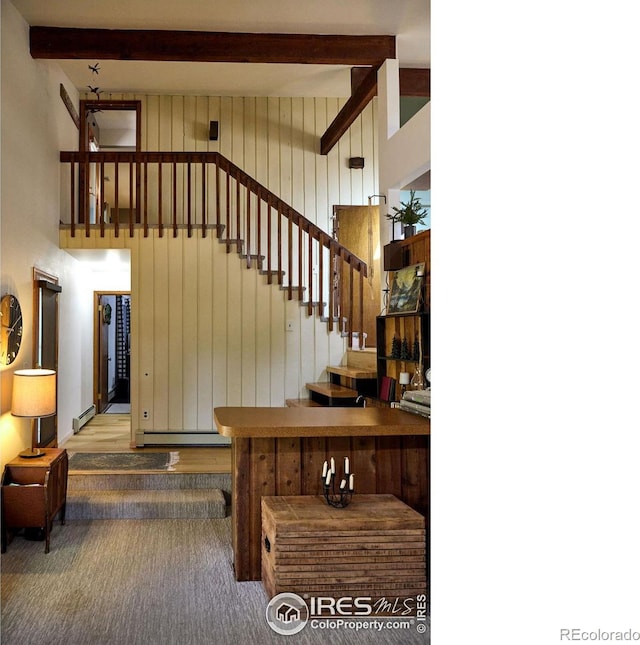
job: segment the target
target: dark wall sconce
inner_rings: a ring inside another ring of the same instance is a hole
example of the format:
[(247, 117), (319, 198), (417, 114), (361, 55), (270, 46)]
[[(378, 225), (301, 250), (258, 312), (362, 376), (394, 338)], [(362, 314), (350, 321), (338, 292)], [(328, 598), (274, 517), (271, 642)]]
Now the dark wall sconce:
[(349, 158), (348, 168), (352, 169), (363, 169), (364, 167), (364, 163), (365, 161), (363, 157), (351, 157), (353, 158)]
[(218, 129), (219, 122), (217, 121), (210, 121), (209, 134), (209, 140), (212, 141), (216, 141), (218, 140), (219, 128)]

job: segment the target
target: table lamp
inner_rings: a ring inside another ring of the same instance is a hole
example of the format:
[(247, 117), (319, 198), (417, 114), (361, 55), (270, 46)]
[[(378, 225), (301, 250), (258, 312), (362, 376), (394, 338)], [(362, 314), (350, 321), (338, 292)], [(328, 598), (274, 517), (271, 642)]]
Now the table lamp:
[(38, 443), (36, 419), (56, 415), (56, 372), (48, 369), (26, 369), (14, 371), (11, 415), (18, 417), (32, 418), (32, 448), (19, 453), (22, 458), (36, 458), (46, 453), (40, 449), (35, 447)]

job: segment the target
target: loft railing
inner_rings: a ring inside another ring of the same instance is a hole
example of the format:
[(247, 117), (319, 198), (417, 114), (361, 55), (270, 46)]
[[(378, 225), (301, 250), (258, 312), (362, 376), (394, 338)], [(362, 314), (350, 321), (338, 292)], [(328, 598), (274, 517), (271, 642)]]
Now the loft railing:
[(132, 237), (139, 228), (147, 238), (151, 229), (157, 229), (160, 237), (169, 234), (177, 238), (179, 229), (186, 229), (188, 236), (215, 234), (229, 253), (233, 248), (245, 260), (248, 268), (254, 266), (267, 277), (268, 284), (272, 284), (274, 277), (291, 301), (294, 295), (306, 305), (309, 316), (315, 312), (327, 321), (330, 331), (338, 322), (338, 330), (351, 336), (353, 330), (363, 330), (363, 290), (368, 266), (345, 247), (235, 165), (217, 152), (76, 152), (64, 151), (59, 154), (69, 181), (68, 217), (63, 217), (62, 224), (70, 229), (72, 236), (80, 235), (91, 236), (96, 229), (103, 238), (110, 228), (116, 237), (127, 234)]

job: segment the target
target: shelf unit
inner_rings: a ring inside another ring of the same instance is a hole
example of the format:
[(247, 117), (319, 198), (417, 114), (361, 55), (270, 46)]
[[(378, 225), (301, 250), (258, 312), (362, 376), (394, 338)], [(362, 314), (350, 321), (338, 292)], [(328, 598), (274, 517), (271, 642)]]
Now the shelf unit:
[[(409, 372), (412, 377), (419, 363), (419, 358), (413, 356), (414, 339), (421, 339), (422, 349), (422, 361), (423, 371), (430, 367), (430, 314), (423, 312), (415, 313), (402, 313), (380, 316), (376, 318), (378, 391), (380, 393), (384, 376), (390, 377), (395, 380), (395, 394), (391, 400), (398, 401), (401, 397), (399, 378), (400, 372)], [(396, 358), (391, 356), (391, 349), (394, 336), (401, 341), (406, 338), (411, 358)]]
[[(405, 240), (395, 241), (385, 247), (385, 256), (393, 256), (399, 269), (418, 263), (425, 263), (425, 275), (422, 287), (421, 311), (409, 313), (393, 313), (376, 317), (377, 378), (378, 396), (380, 392), (383, 378), (388, 376), (395, 380), (395, 395), (392, 400), (399, 400), (401, 396), (401, 387), (399, 383), (400, 372), (409, 372), (412, 377), (419, 362), (413, 358), (405, 359), (391, 357), (391, 345), (394, 334), (401, 341), (406, 337), (410, 353), (413, 354), (413, 343), (417, 336), (422, 339), (422, 358), (423, 372), (430, 367), (430, 276), (431, 272), (430, 251), (430, 242), (431, 230), (426, 230)], [(388, 275), (388, 284), (392, 284), (394, 275), (392, 270)]]

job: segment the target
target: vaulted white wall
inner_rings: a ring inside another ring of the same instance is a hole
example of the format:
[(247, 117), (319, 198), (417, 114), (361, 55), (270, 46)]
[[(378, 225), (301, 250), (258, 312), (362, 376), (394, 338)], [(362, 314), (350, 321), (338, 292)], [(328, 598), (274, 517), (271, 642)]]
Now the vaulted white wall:
[(10, 366), (1, 366), (0, 458), (3, 465), (32, 443), (29, 420), (15, 418), (10, 415), (12, 376), (15, 369), (33, 366), (33, 267), (58, 277), (63, 290), (59, 298), (59, 315), (60, 329), (58, 387), (58, 427), (60, 436), (71, 433), (72, 419), (91, 397), (91, 326), (85, 323), (92, 318), (88, 295), (91, 289), (77, 261), (58, 247), (58, 225), (60, 214), (60, 177), (58, 157), (60, 149), (74, 149), (77, 145), (77, 130), (60, 98), (59, 85), (63, 83), (76, 103), (78, 98), (70, 82), (56, 64), (35, 61), (29, 56), (29, 27), (10, 2), (2, 1), (2, 40), (1, 63), (2, 99), (1, 182), (1, 294), (11, 293), (17, 296), (22, 307), (24, 322), (24, 336), (17, 360)]

